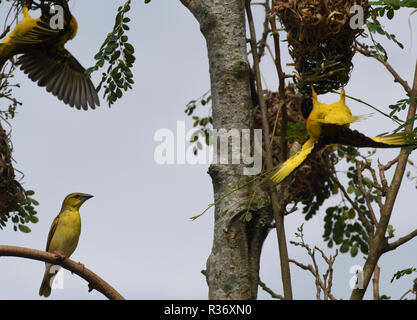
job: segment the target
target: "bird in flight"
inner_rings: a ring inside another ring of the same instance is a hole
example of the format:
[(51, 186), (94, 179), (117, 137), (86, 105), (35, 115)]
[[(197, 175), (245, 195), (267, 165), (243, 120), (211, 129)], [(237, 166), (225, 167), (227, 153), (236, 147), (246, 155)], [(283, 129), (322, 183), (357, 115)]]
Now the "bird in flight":
[[(77, 35), (78, 25), (76, 19), (72, 15), (68, 6), (67, 0), (55, 0), (53, 6), (45, 4), (41, 5), (41, 14), (40, 18), (35, 19), (30, 16), (28, 6), (22, 8), (23, 18), (10, 33), (0, 44), (0, 73), (5, 62), (16, 55), (20, 55), (16, 63), (30, 79), (51, 93), (66, 104), (79, 109), (95, 109), (100, 103), (96, 90), (89, 76), (85, 74), (85, 69), (65, 47), (66, 42), (73, 39)], [(61, 16), (63, 22), (61, 28), (54, 20), (61, 18), (57, 14)]]

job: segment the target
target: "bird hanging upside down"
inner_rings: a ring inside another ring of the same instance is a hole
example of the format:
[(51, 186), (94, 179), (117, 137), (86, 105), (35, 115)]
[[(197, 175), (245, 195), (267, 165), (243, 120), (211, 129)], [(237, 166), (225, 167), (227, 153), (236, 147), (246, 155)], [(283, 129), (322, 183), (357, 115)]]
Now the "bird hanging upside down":
[(28, 6), (23, 7), (23, 18), (9, 35), (0, 43), (0, 73), (5, 62), (14, 56), (21, 54), (16, 63), (32, 80), (65, 103), (74, 108), (87, 110), (89, 106), (91, 110), (100, 105), (99, 99), (95, 88), (89, 77), (85, 73), (84, 67), (64, 48), (65, 43), (75, 37), (78, 29), (77, 21), (72, 15), (68, 6), (67, 0), (55, 0), (54, 3), (61, 6), (63, 10), (63, 29), (53, 29), (54, 25), (51, 21), (56, 17), (55, 10), (44, 4), (41, 8), (41, 18), (33, 19), (29, 14)]
[(312, 85), (312, 99), (304, 100), (301, 109), (306, 122), (307, 131), (310, 137), (304, 144), (301, 149), (282, 164), (268, 179), (274, 184), (278, 184), (286, 178), (295, 170), (302, 165), (309, 155), (326, 145), (333, 144), (341, 144), (356, 147), (389, 148), (395, 148), (409, 146), (415, 144), (409, 134), (404, 132), (388, 135), (381, 135), (374, 137), (368, 137), (358, 131), (349, 129), (350, 124), (366, 117), (366, 115), (357, 116), (353, 116), (349, 108), (345, 103), (345, 92), (343, 88), (340, 94), (340, 100), (330, 105), (318, 102), (317, 95)]
[[(71, 193), (64, 199), (60, 213), (54, 220), (52, 224), (49, 232), (45, 251), (54, 253), (63, 258), (69, 258), (75, 250), (77, 246), (81, 230), (81, 220), (79, 212), (80, 206), (87, 200), (93, 197), (92, 195), (81, 193)], [(45, 263), (46, 268), (42, 282), (39, 291), (39, 295), (47, 297), (51, 294), (51, 288), (52, 282), (56, 274), (60, 268), (49, 263)]]

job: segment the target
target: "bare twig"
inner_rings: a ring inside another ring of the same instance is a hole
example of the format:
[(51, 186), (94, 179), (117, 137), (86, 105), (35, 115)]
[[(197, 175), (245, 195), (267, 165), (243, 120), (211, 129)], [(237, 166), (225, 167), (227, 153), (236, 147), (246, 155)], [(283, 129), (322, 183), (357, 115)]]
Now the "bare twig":
[[(369, 252), (363, 270), (363, 289), (358, 288), (353, 290), (351, 295), (351, 299), (356, 300), (362, 300), (364, 295), (378, 261), (382, 254), (390, 248), (390, 246), (385, 235), (389, 224), (393, 209), (403, 178), (408, 159), (408, 154), (406, 150), (402, 149), (399, 155), (398, 160), (394, 159), (397, 163), (392, 181), (387, 190), (386, 199), (380, 215), (379, 223), (375, 231), (374, 237), (369, 241)], [(410, 104), (407, 115), (407, 120), (411, 119), (416, 115), (417, 103), (414, 99)], [(412, 97), (417, 97), (417, 60), (416, 62), (412, 90), (408, 93)], [(408, 132), (412, 131), (413, 127), (412, 122), (404, 128)], [(413, 232), (410, 238), (414, 237)], [(404, 242), (408, 241), (407, 237)]]
[(393, 242), (388, 244), (384, 250), (384, 252), (386, 252), (394, 250), (401, 245), (409, 241), (415, 237), (417, 236), (417, 229), (412, 232), (404, 236)]
[(369, 192), (366, 191), (362, 180), (362, 173), (364, 170), (366, 166), (365, 164), (360, 162), (361, 161), (356, 161), (357, 174), (358, 182), (359, 189), (360, 189), (365, 199), (366, 204), (369, 211), (371, 214), (372, 222), (375, 226), (379, 225), (377, 220), (372, 206), (370, 200), (369, 196)]
[[(337, 249), (334, 257), (327, 258), (324, 254), (319, 248), (315, 247), (312, 251), (306, 243), (301, 244), (307, 251), (313, 262), (313, 265), (310, 264), (308, 265), (303, 264), (293, 259), (288, 260), (297, 266), (302, 269), (308, 271), (313, 275), (315, 279), (316, 289), (316, 297), (319, 301), (321, 297), (321, 290), (323, 291), (324, 295), (323, 299), (326, 300), (329, 298), (332, 300), (337, 300), (331, 292), (332, 283), (333, 279), (333, 264), (338, 253)], [(328, 264), (328, 268), (326, 272), (323, 276), (323, 280), (321, 279), (319, 269), (315, 257), (315, 249), (321, 252), (323, 258), (326, 262)]]
[[(327, 257), (321, 249), (316, 246), (312, 250), (310, 247), (304, 240), (303, 230), (303, 226), (299, 227), (295, 237), (301, 238), (301, 242), (293, 243), (302, 247), (306, 250), (312, 261), (314, 265), (305, 265), (291, 258), (289, 262), (293, 263), (302, 269), (309, 271), (313, 275), (315, 279), (316, 291), (316, 296), (317, 300), (321, 300), (321, 290), (324, 294), (324, 300), (330, 299), (335, 300), (337, 299), (331, 294), (332, 283), (333, 279), (333, 265), (338, 254), (337, 248), (334, 256)], [(319, 251), (323, 259), (328, 265), (327, 270), (323, 276), (323, 280), (321, 279), (320, 274), (319, 268), (315, 256), (315, 251)]]
[[(270, 192), (272, 206), (274, 217), (276, 224), (277, 237), (279, 250), (281, 269), (281, 273), (283, 284), (283, 288), (285, 299), (292, 299), (292, 290), (291, 279), (285, 231), (284, 220), (284, 216), (280, 209), (278, 193), (274, 187)], [(245, 0), (245, 6), (247, 15), (250, 34), (250, 43), (254, 62), (253, 67), (256, 79), (256, 82), (259, 99), (259, 105), (261, 110), (262, 120), (262, 127), (265, 139), (265, 142), (267, 142), (270, 136), (270, 130), (267, 115), (267, 109), (263, 94), (260, 69), (259, 64), (259, 58), (257, 54), (256, 41), (256, 35), (252, 13), (250, 4), (250, 0)], [(269, 143), (265, 143), (266, 151), (266, 167), (268, 171), (274, 168), (273, 164), (271, 148)]]
[(95, 289), (105, 295), (108, 299), (115, 300), (124, 300), (123, 296), (97, 275), (83, 265), (68, 258), (63, 259), (52, 253), (34, 249), (12, 246), (8, 246), (0, 245), (0, 256), (11, 256), (37, 260), (47, 262), (55, 265), (59, 265), (86, 280), (89, 284), (89, 288)]
[(269, 22), (270, 11), (269, 0), (265, 0), (265, 2), (263, 3), (253, 3), (252, 1), (251, 5), (255, 5), (259, 4), (264, 6), (265, 10), (265, 19), (263, 25), (263, 32), (261, 38), (258, 42), (257, 45), (259, 49), (258, 50), (258, 56), (260, 60), (264, 54), (265, 48), (266, 45), (267, 47), (267, 38), (268, 36), (271, 31), (269, 27), (268, 20)]
[[(338, 254), (338, 250), (336, 248), (335, 255), (333, 256), (327, 257), (321, 249), (316, 246), (315, 245), (315, 250), (319, 251), (321, 253), (322, 257), (326, 262), (328, 265), (326, 272), (323, 276), (324, 282), (323, 290), (324, 294), (324, 300), (326, 300), (329, 298), (333, 300), (337, 299), (331, 294), (331, 290), (333, 282), (333, 265)], [(327, 285), (326, 283), (327, 280)]]
[(377, 197), (377, 202), (380, 209), (381, 211), (383, 207), (382, 196), (384, 192), (382, 187), (379, 183), (377, 178), (375, 170), (366, 162), (367, 169), (371, 172), (372, 177), (373, 181), (373, 185), (372, 186), (376, 189)]
[(7, 26), (3, 33), (1, 34), (0, 35), (0, 39), (4, 38), (10, 30), (10, 26)]
[(411, 94), (412, 90), (408, 84), (395, 70), (390, 64), (390, 63), (379, 56), (373, 56), (369, 50), (368, 50), (364, 44), (360, 44), (359, 42), (355, 42), (357, 46), (356, 45), (356, 50), (362, 54), (368, 57), (373, 57), (385, 66), (386, 69), (391, 73), (394, 78), (394, 82), (399, 82), (406, 92), (408, 96), (412, 96)]
[[(382, 111), (376, 107), (372, 105), (361, 99), (345, 94), (346, 97), (358, 102), (367, 106), (379, 113), (393, 121), (400, 125), (403, 123), (399, 120)], [(340, 92), (333, 90), (333, 91), (330, 92), (340, 95)]]
[(286, 299), (284, 297), (284, 296), (274, 293), (273, 290), (266, 286), (266, 284), (259, 279), (259, 286), (265, 291), (271, 295), (271, 297), (282, 300)]
[[(280, 49), (279, 36), (279, 32), (277, 31), (276, 20), (275, 15), (271, 15), (269, 19), (273, 38), (275, 53), (275, 57), (274, 61), (278, 76), (279, 84), (278, 93), (279, 99), (282, 103), (285, 98), (285, 74), (282, 69)], [(281, 133), (281, 137), (280, 141), (281, 147), (281, 158), (283, 161), (287, 159), (288, 153), (286, 134), (287, 130), (287, 113), (286, 104), (283, 102), (281, 110), (281, 128), (280, 126)]]
[(342, 192), (344, 196), (352, 206), (355, 211), (357, 212), (358, 216), (362, 223), (365, 227), (369, 235), (372, 236), (373, 232), (373, 227), (372, 225), (355, 202), (350, 198), (345, 188), (344, 187), (337, 178), (335, 174), (334, 174), (330, 177), (333, 182), (337, 184), (339, 188)]

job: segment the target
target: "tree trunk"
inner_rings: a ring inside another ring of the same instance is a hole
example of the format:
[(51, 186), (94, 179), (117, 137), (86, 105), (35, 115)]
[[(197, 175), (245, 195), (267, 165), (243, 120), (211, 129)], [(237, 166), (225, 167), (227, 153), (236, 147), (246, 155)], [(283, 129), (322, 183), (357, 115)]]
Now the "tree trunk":
[[(190, 10), (199, 22), (201, 31), (206, 39), (207, 45), (210, 71), (213, 112), (213, 129), (247, 129), (252, 128), (252, 106), (249, 79), (249, 63), (247, 58), (244, 1), (240, 0), (180, 0)], [(265, 200), (266, 205), (261, 209), (252, 210), (253, 218), (248, 222), (243, 221), (242, 216), (247, 210), (249, 205), (250, 191), (246, 188), (242, 188), (224, 198), (215, 207), (215, 217), (214, 238), (212, 251), (207, 261), (206, 279), (208, 284), (210, 299), (256, 299), (259, 276), (259, 264), (262, 245), (268, 232), (268, 223), (272, 217), (267, 194), (258, 191)], [(243, 184), (249, 180), (243, 173), (244, 164), (214, 164), (210, 166), (209, 171), (213, 184), (215, 200), (222, 199), (234, 186)], [(218, 149), (213, 151), (218, 154)]]

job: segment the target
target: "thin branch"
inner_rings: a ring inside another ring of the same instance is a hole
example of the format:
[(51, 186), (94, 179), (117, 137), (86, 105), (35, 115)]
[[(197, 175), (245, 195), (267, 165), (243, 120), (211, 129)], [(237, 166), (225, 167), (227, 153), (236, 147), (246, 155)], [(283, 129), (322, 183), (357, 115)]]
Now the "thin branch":
[(388, 184), (387, 180), (385, 176), (385, 171), (388, 171), (393, 165), (397, 163), (399, 159), (399, 154), (397, 157), (390, 161), (385, 165), (381, 164), (379, 160), (378, 161), (379, 174), (382, 186), (382, 196), (386, 197), (386, 193), (388, 190)]
[(412, 96), (411, 95), (412, 90), (406, 81), (400, 76), (390, 64), (390, 63), (379, 56), (373, 56), (370, 51), (366, 48), (366, 46), (357, 42), (356, 41), (357, 47), (356, 45), (356, 50), (365, 56), (374, 58), (384, 65), (387, 70), (391, 73), (394, 78), (394, 82), (396, 82), (400, 83), (406, 92), (408, 96)]
[(274, 60), (278, 76), (279, 83), (279, 87), (278, 91), (280, 99), (284, 99), (285, 93), (285, 74), (283, 71), (281, 61), (280, 47), (279, 38), (279, 33), (277, 29), (276, 23), (276, 19), (275, 15), (271, 15), (269, 20), (270, 22), (272, 35), (273, 37), (275, 53), (275, 58)]
[[(263, 94), (260, 69), (259, 64), (259, 58), (257, 54), (256, 41), (256, 35), (252, 13), (250, 4), (250, 0), (245, 0), (245, 5), (250, 34), (250, 42), (253, 58), (253, 66), (259, 99), (259, 105), (261, 110), (262, 120), (262, 127), (265, 139), (266, 155), (266, 169), (269, 171), (274, 169), (272, 157), (271, 147), (269, 143), (267, 143), (270, 136), (270, 130), (267, 115), (267, 109)], [(292, 291), (290, 270), (284, 223), (284, 216), (280, 209), (279, 199), (277, 189), (273, 188), (270, 192), (270, 196), (271, 200), (274, 217), (276, 224), (276, 228), (279, 251), (281, 268), (281, 274), (285, 299), (292, 300)]]
[(365, 168), (365, 164), (361, 165), (360, 161), (356, 161), (357, 174), (358, 182), (359, 189), (360, 189), (365, 199), (366, 204), (369, 211), (371, 213), (372, 223), (376, 226), (378, 225), (378, 221), (375, 215), (369, 196), (369, 192), (366, 191), (364, 186), (363, 185), (362, 176), (362, 172), (363, 172)]
[(274, 61), (278, 76), (279, 84), (278, 93), (279, 99), (282, 103), (281, 113), (281, 128), (280, 126), (281, 133), (281, 137), (280, 141), (281, 147), (281, 157), (282, 161), (286, 160), (288, 156), (287, 137), (287, 124), (288, 120), (286, 103), (283, 103), (285, 100), (285, 74), (282, 69), (280, 48), (279, 37), (279, 32), (277, 31), (276, 20), (276, 15), (271, 15), (269, 19), (270, 24), (273, 38), (275, 53), (275, 57)]
[(385, 252), (391, 251), (394, 250), (401, 245), (409, 241), (415, 237), (417, 236), (417, 229), (412, 232), (404, 236), (393, 242), (388, 244), (384, 251)]
[[(394, 175), (390, 185), (388, 189), (384, 206), (381, 211), (379, 223), (374, 235), (373, 239), (370, 239), (370, 250), (363, 269), (363, 289), (353, 289), (351, 296), (351, 300), (362, 300), (375, 268), (382, 254), (389, 248), (386, 237), (386, 232), (389, 224), (393, 209), (403, 178), (409, 155), (405, 149), (402, 149), (399, 154), (398, 160)], [(417, 103), (414, 99), (410, 104), (407, 115), (407, 120), (411, 119), (416, 115)], [(411, 97), (417, 97), (417, 60), (416, 62), (412, 89), (410, 93)], [(413, 128), (413, 123), (411, 123), (405, 127), (406, 132), (411, 132)]]
[(0, 35), (0, 39), (4, 38), (10, 30), (10, 26), (7, 26), (3, 33), (1, 34)]
[(259, 286), (265, 291), (271, 295), (271, 297), (282, 300), (286, 299), (281, 295), (280, 294), (276, 294), (273, 290), (266, 286), (266, 284), (259, 279)]
[(271, 31), (269, 28), (269, 24), (268, 24), (270, 13), (269, 0), (267, 0), (263, 3), (251, 3), (251, 5), (263, 5), (265, 9), (265, 19), (263, 25), (263, 29), (264, 29), (260, 40), (258, 41), (257, 46), (259, 47), (258, 54), (259, 59), (261, 59), (264, 54), (265, 48), (267, 44), (267, 38), (269, 34)]
[(368, 162), (365, 162), (366, 164), (367, 169), (370, 171), (373, 179), (373, 183), (372, 186), (376, 189), (377, 197), (377, 203), (380, 209), (381, 211), (383, 207), (382, 197), (383, 191), (383, 190), (382, 186), (379, 183), (376, 174), (375, 170), (370, 166)]
[(370, 236), (373, 234), (373, 227), (369, 221), (365, 216), (356, 203), (349, 196), (345, 188), (344, 187), (337, 178), (335, 174), (334, 174), (330, 177), (333, 182), (337, 184), (339, 188), (342, 192), (344, 196), (352, 206), (353, 208), (357, 213), (359, 218), (364, 225), (367, 231)]
[[(396, 119), (388, 114), (382, 111), (376, 107), (368, 103), (361, 99), (345, 94), (346, 97), (358, 102), (367, 106), (381, 114), (386, 117), (400, 125), (402, 124), (401, 120)], [(340, 93), (334, 90), (333, 90), (330, 92), (340, 95)]]
[(59, 265), (86, 280), (89, 284), (89, 289), (95, 289), (111, 300), (124, 300), (123, 296), (119, 293), (105, 281), (82, 264), (66, 258), (63, 259), (55, 254), (34, 249), (12, 246), (8, 246), (0, 245), (0, 256), (10, 256), (30, 259), (47, 262), (55, 265)]
[(299, 267), (304, 270), (309, 271), (314, 275), (315, 273), (315, 271), (312, 265), (308, 264), (310, 265), (305, 265), (295, 260), (292, 259), (288, 260), (292, 263), (293, 263)]
[[(317, 290), (317, 295), (316, 293), (317, 300), (320, 300), (320, 288), (324, 293), (324, 299), (330, 298), (332, 300), (337, 300), (330, 291), (331, 291), (332, 282), (333, 278), (333, 270), (332, 266), (337, 255), (337, 251), (334, 257), (329, 260), (326, 256), (325, 261), (330, 261), (329, 268), (326, 273), (324, 280), (324, 283), (320, 277), (318, 266), (316, 262), (314, 254), (314, 250), (312, 250), (305, 244), (301, 245), (306, 249), (312, 260), (314, 264), (314, 268), (311, 264), (305, 265), (293, 259), (289, 259), (289, 261), (297, 266), (302, 269), (310, 272), (314, 277)], [(325, 284), (328, 273), (332, 274), (329, 278), (328, 285)], [(322, 256), (324, 255), (322, 252)], [(317, 249), (317, 247), (314, 248)]]

